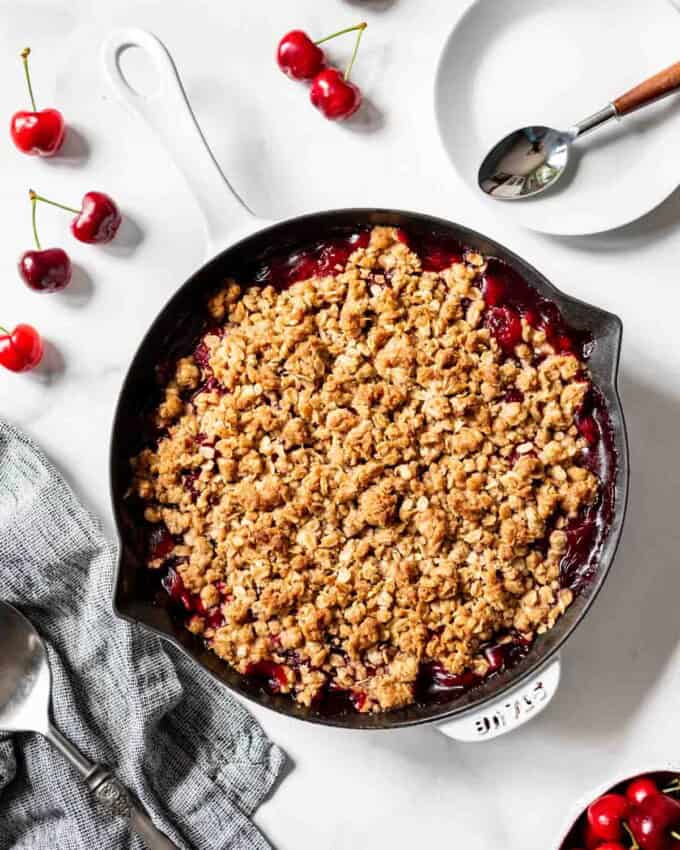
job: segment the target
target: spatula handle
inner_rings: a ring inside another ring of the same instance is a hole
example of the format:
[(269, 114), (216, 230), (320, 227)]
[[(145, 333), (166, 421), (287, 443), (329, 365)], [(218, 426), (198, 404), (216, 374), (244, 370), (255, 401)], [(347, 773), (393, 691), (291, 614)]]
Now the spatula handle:
[(664, 97), (680, 89), (680, 63), (679, 61), (642, 82), (612, 102), (619, 115), (626, 115), (654, 101)]

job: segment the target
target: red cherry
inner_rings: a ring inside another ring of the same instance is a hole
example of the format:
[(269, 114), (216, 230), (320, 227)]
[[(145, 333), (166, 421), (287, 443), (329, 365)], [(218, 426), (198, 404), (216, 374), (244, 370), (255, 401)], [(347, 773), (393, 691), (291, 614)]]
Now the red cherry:
[(180, 602), (188, 612), (193, 609), (192, 595), (186, 588), (180, 575), (176, 570), (170, 567), (165, 577), (161, 580), (161, 584), (173, 601)]
[(587, 819), (594, 837), (606, 841), (617, 841), (625, 836), (622, 823), (628, 814), (631, 804), (624, 796), (617, 794), (607, 794), (592, 803), (587, 811)]
[(28, 250), (21, 255), (18, 266), (20, 275), (29, 288), (37, 292), (50, 293), (62, 290), (69, 284), (72, 274), (71, 262), (66, 252), (59, 248), (52, 248), (41, 250)]
[(28, 67), (28, 57), (31, 49), (27, 48), (21, 54), (24, 65), (26, 78), (33, 110), (29, 111), (24, 110), (16, 112), (11, 118), (10, 131), (13, 142), (19, 150), (27, 154), (48, 157), (54, 155), (62, 145), (65, 132), (65, 123), (62, 115), (58, 110), (49, 108), (38, 111), (34, 99)]
[[(121, 223), (122, 218), (117, 206), (111, 197), (101, 192), (95, 191), (88, 192), (83, 196), (80, 209), (71, 207), (38, 194), (30, 189), (29, 196), (34, 207), (37, 202), (42, 202), (50, 205), (76, 214), (76, 218), (71, 222), (71, 230), (76, 239), (84, 243), (93, 244), (97, 243), (102, 244), (110, 242), (115, 236)], [(36, 243), (38, 242), (36, 233)]]
[(642, 802), (634, 806), (628, 818), (630, 829), (642, 850), (672, 850), (680, 844), (677, 840), (680, 832), (680, 802), (662, 793), (657, 793), (644, 798)]
[(623, 844), (619, 842), (608, 842), (610, 841), (598, 845), (597, 850), (628, 850), (628, 848)]
[(354, 114), (361, 104), (362, 96), (359, 87), (344, 78), (342, 72), (334, 68), (327, 68), (318, 73), (314, 79), (310, 92), (310, 99), (313, 105), (329, 120), (343, 120)]
[(27, 285), (35, 291), (48, 293), (63, 290), (71, 280), (72, 269), (70, 260), (66, 252), (59, 248), (42, 249), (38, 235), (36, 220), (36, 204), (39, 197), (30, 189), (29, 196), (32, 207), (32, 225), (34, 238), (37, 250), (30, 250), (23, 253), (20, 258), (18, 266), (20, 275)]
[(502, 302), (505, 292), (505, 282), (498, 277), (491, 275), (485, 275), (482, 288), (482, 294), (487, 306), (499, 306)]
[(268, 660), (262, 660), (262, 661), (250, 663), (246, 670), (246, 675), (266, 679), (268, 685), (272, 691), (277, 692), (288, 685), (288, 678), (284, 666)]
[(585, 846), (588, 850), (596, 850), (602, 839), (595, 835), (590, 824), (586, 819), (584, 830), (583, 839)]
[(524, 311), (524, 317), (527, 323), (532, 327), (537, 327), (540, 320), (536, 312), (533, 309), (529, 308)]
[(521, 342), (522, 334), (522, 327), (519, 315), (516, 311), (508, 307), (503, 306), (501, 307), (491, 307), (486, 312), (485, 319), (485, 323), (501, 347), (507, 353), (511, 353), (516, 345)]
[(45, 157), (51, 157), (59, 150), (63, 142), (65, 133), (65, 123), (62, 114), (56, 109), (48, 108), (37, 112), (19, 111), (12, 116), (10, 128), (11, 137), (16, 147), (23, 153)]
[(222, 608), (218, 606), (212, 611), (208, 614), (207, 621), (209, 626), (215, 629), (218, 629), (224, 626), (225, 622), (225, 619), (221, 609)]
[[(633, 804), (639, 804), (643, 802), (646, 797), (659, 793), (658, 785), (650, 778), (645, 776), (634, 779), (629, 785), (626, 790), (626, 796)], [(587, 440), (589, 438), (584, 434)]]
[(444, 247), (439, 248), (435, 247), (429, 247), (423, 255), (421, 259), (423, 270), (437, 272), (445, 270), (462, 261), (462, 256), (458, 253), (451, 251)]
[(0, 327), (0, 365), (14, 372), (22, 372), (30, 370), (37, 366), (41, 360), (44, 352), (43, 342), (37, 330), (28, 324), (18, 324), (11, 333)]
[[(165, 526), (155, 526), (149, 537), (149, 551), (151, 559), (164, 558), (171, 553), (175, 545), (175, 540)], [(177, 578), (181, 581), (178, 574)]]
[(350, 700), (356, 709), (356, 710), (360, 712), (364, 706), (368, 698), (366, 693), (358, 690), (352, 690), (350, 696)]
[(505, 663), (505, 646), (500, 644), (486, 648), (485, 651), (485, 657), (489, 664), (488, 674), (493, 673), (501, 669)]
[(598, 444), (599, 434), (597, 426), (592, 416), (584, 416), (582, 417), (577, 417), (576, 422), (577, 427), (580, 433), (590, 445)]
[(110, 242), (115, 236), (121, 223), (121, 215), (114, 201), (106, 194), (95, 191), (89, 191), (83, 196), (81, 210), (76, 218), (72, 221), (71, 228), (73, 234), (79, 241), (90, 244), (98, 243), (102, 244)]
[(322, 68), (324, 64), (324, 51), (316, 45), (303, 30), (294, 30), (289, 32), (280, 40), (277, 50), (277, 62), (282, 71), (291, 78), (298, 80), (312, 79)]

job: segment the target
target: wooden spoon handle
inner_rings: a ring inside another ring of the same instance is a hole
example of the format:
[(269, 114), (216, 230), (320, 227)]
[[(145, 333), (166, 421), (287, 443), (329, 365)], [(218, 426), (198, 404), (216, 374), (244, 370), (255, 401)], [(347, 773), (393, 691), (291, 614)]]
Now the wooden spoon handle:
[(680, 88), (680, 61), (652, 76), (613, 101), (613, 104), (619, 115), (626, 115), (654, 101), (670, 94)]

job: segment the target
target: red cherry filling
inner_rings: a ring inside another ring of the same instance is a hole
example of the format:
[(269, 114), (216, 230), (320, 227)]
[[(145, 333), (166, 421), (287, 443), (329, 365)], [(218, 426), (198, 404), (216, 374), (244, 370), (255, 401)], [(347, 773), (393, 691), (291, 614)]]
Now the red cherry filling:
[(576, 424), (580, 433), (587, 441), (591, 446), (596, 444), (599, 438), (599, 434), (597, 426), (594, 420), (591, 416), (579, 417), (577, 415)]
[(505, 283), (503, 279), (492, 274), (485, 275), (482, 287), (482, 293), (484, 300), (489, 307), (499, 306), (502, 302), (505, 294), (506, 288)]
[(161, 582), (163, 587), (173, 601), (181, 603), (188, 612), (194, 610), (194, 604), (192, 596), (185, 587), (181, 577), (177, 571), (171, 567)]
[(515, 387), (510, 387), (506, 392), (504, 396), (504, 401), (510, 403), (516, 402), (520, 402), (524, 399), (524, 395), (522, 391)]
[(288, 678), (286, 672), (285, 667), (272, 661), (264, 660), (258, 662), (249, 664), (246, 670), (246, 676), (264, 680), (267, 687), (275, 693), (279, 692), (282, 688), (288, 685)]
[(205, 617), (207, 626), (217, 629), (224, 625), (225, 620), (219, 605), (208, 610), (198, 594), (193, 594), (187, 590), (180, 575), (174, 567), (169, 567), (166, 574), (161, 582), (162, 586), (174, 602), (181, 604), (186, 611)]
[(456, 252), (449, 251), (444, 248), (433, 248), (426, 251), (421, 257), (422, 267), (424, 271), (431, 271), (438, 272), (451, 267), (452, 265), (463, 262), (462, 255)]
[(211, 627), (215, 629), (219, 629), (225, 624), (225, 620), (220, 605), (214, 609), (207, 613), (207, 624)]
[(573, 353), (587, 358), (590, 343), (588, 335), (574, 330), (565, 323), (557, 306), (543, 297), (515, 272), (500, 260), (492, 258), (488, 261), (482, 285), (482, 294), (488, 307), (508, 306), (512, 308), (523, 317), (530, 326), (544, 331), (547, 340), (557, 352), (562, 354)]
[(164, 526), (155, 526), (149, 537), (149, 551), (151, 559), (165, 558), (173, 549), (175, 545), (175, 541), (173, 537)]
[(366, 693), (358, 691), (352, 691), (350, 698), (354, 705), (357, 711), (361, 711), (365, 705), (368, 697)]
[(284, 258), (275, 257), (255, 275), (257, 283), (264, 285), (272, 285), (280, 290), (296, 282), (314, 277), (332, 274), (346, 264), (351, 254), (359, 248), (366, 248), (370, 240), (370, 231), (363, 230), (346, 237), (321, 242), (306, 250), (297, 252)]
[(206, 369), (209, 367), (210, 351), (204, 341), (201, 341), (194, 350), (192, 356), (196, 364), (202, 369)]
[(500, 645), (492, 646), (485, 650), (485, 655), (489, 665), (489, 673), (497, 672), (502, 669), (505, 663), (505, 654), (504, 647)]
[(500, 346), (507, 353), (512, 353), (516, 345), (520, 344), (522, 337), (522, 327), (519, 315), (515, 310), (505, 306), (492, 307), (487, 310), (485, 316), (485, 323)]
[(461, 674), (454, 674), (445, 669), (439, 662), (426, 662), (421, 664), (415, 687), (417, 701), (421, 703), (434, 703), (445, 702), (480, 683), (481, 678), (470, 671), (466, 671)]

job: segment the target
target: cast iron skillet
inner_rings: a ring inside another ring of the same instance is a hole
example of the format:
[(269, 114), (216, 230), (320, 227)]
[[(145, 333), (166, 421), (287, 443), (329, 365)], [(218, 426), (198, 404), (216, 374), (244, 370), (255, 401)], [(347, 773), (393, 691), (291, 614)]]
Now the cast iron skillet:
[[(582, 620), (604, 583), (616, 551), (624, 519), (628, 484), (628, 447), (623, 415), (616, 385), (622, 326), (617, 316), (564, 295), (533, 267), (503, 246), (474, 231), (446, 220), (410, 212), (379, 209), (347, 209), (310, 214), (268, 226), (221, 251), (179, 288), (154, 321), (136, 353), (123, 384), (114, 418), (110, 457), (111, 495), (121, 545), (113, 601), (118, 616), (142, 625), (174, 643), (236, 694), (286, 715), (318, 723), (358, 729), (393, 728), (458, 717), (510, 692), (546, 665)], [(455, 241), (505, 262), (541, 294), (557, 304), (567, 322), (574, 328), (590, 331), (595, 344), (589, 364), (593, 379), (605, 398), (611, 420), (617, 464), (615, 476), (615, 501), (609, 531), (601, 551), (598, 569), (551, 631), (538, 638), (525, 659), (448, 704), (414, 705), (377, 716), (348, 712), (319, 714), (294, 702), (290, 697), (267, 694), (222, 661), (176, 621), (166, 607), (158, 604), (158, 579), (144, 566), (145, 540), (140, 526), (138, 506), (125, 496), (131, 479), (129, 459), (143, 447), (146, 437), (142, 423), (159, 396), (156, 373), (159, 364), (191, 352), (205, 325), (205, 301), (227, 275), (248, 282), (254, 270), (274, 254), (289, 253), (316, 241), (377, 224), (399, 226), (414, 236)], [(143, 114), (161, 136), (167, 128), (160, 125), (170, 92), (176, 95), (177, 73), (167, 51), (150, 33), (127, 29), (109, 38), (104, 51), (106, 71), (117, 92)], [(207, 182), (214, 187), (216, 163), (195, 146), (198, 129), (179, 89), (182, 115), (173, 115), (171, 151), (195, 185)], [(139, 96), (123, 90), (117, 57), (127, 44), (141, 45), (150, 53), (163, 80), (161, 95), (163, 109), (157, 110), (153, 97), (140, 102)], [(192, 140), (191, 157), (177, 147), (178, 126)], [(203, 197), (210, 224), (211, 214), (223, 214)], [(231, 202), (230, 211), (243, 218), (243, 209)], [(200, 160), (203, 173), (195, 174)]]

